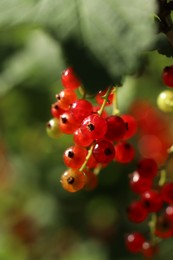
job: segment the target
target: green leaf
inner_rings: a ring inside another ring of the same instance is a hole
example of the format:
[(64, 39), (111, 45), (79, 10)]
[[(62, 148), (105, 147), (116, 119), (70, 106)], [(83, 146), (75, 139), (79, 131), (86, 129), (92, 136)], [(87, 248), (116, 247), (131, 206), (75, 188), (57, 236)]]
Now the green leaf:
[(68, 64), (72, 65), (88, 90), (90, 92), (96, 92), (100, 89), (106, 88), (110, 84), (120, 84), (124, 76), (133, 72), (137, 67), (141, 53), (149, 48), (154, 40), (154, 31), (155, 27), (152, 15), (154, 14), (156, 8), (155, 1), (131, 0), (129, 5), (129, 0), (110, 0), (106, 1), (102, 0), (57, 0), (42, 0), (38, 1), (30, 0), (1, 0), (0, 5), (0, 26), (11, 26), (25, 24), (34, 24), (42, 26), (50, 32), (62, 45), (64, 53), (64, 57)]
[(165, 34), (161, 33), (158, 36), (157, 34), (157, 39), (156, 41), (155, 48), (158, 52), (158, 53), (166, 56), (167, 57), (173, 57), (173, 49), (171, 45), (168, 40), (168, 39)]

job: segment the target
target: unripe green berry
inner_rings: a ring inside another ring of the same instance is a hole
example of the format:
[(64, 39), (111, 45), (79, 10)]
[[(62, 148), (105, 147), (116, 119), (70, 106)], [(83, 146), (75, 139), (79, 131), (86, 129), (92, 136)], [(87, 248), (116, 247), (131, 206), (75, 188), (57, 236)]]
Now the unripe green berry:
[(173, 91), (169, 90), (164, 90), (166, 91), (161, 92), (158, 97), (157, 100), (157, 104), (160, 110), (164, 112), (173, 112)]
[(46, 129), (48, 136), (52, 138), (57, 138), (59, 137), (61, 133), (59, 127), (59, 120), (56, 118), (52, 118), (52, 119), (48, 121)]

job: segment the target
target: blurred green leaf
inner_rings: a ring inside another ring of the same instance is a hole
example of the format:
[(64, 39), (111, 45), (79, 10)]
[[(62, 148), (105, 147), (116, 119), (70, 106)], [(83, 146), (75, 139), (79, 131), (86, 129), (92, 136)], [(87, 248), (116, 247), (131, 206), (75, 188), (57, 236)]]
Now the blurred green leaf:
[(155, 49), (157, 50), (159, 54), (165, 55), (167, 57), (173, 57), (173, 49), (167, 38), (165, 34), (162, 33), (158, 35), (157, 35), (156, 39), (157, 38), (155, 46), (154, 50)]
[[(51, 84), (58, 79), (58, 75), (57, 70), (61, 71), (63, 67), (63, 63), (61, 55), (61, 50), (59, 44), (52, 38), (47, 34), (44, 31), (37, 29), (29, 31), (26, 37), (27, 38), (24, 47), (16, 52), (7, 59), (5, 60), (4, 64), (3, 69), (0, 76), (0, 95), (4, 94), (13, 87), (26, 81), (28, 86), (28, 82), (38, 84), (38, 87), (43, 87)], [(44, 86), (40, 86), (39, 83), (40, 81), (44, 82)]]
[(57, 1), (51, 0), (47, 1), (14, 0), (12, 3), (10, 0), (0, 1), (0, 26), (11, 26), (25, 24), (34, 24), (42, 26), (52, 32), (57, 39), (61, 42), (67, 62), (73, 66), (83, 83), (89, 92), (97, 92), (97, 90), (105, 88), (110, 84), (120, 84), (123, 76), (132, 72), (137, 66), (141, 52), (145, 50), (153, 43), (154, 37), (154, 25), (152, 15), (155, 11), (155, 1), (132, 0), (130, 4), (128, 0), (121, 1), (115, 0), (104, 1), (104, 0), (87, 1), (81, 0), (61, 0)]

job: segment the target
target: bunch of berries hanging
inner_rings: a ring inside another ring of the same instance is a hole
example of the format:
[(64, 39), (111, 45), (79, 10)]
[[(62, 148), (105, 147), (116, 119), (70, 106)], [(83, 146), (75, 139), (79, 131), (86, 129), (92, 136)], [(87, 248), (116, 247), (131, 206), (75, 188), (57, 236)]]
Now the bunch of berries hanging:
[[(81, 93), (81, 83), (70, 66), (62, 73), (61, 80), (64, 88), (56, 95), (56, 101), (51, 108), (51, 113), (53, 117), (47, 124), (47, 133), (52, 137), (58, 138), (61, 133), (73, 135), (74, 144), (70, 147), (66, 149), (63, 155), (63, 159), (67, 169), (63, 174), (61, 178), (61, 183), (64, 189), (70, 192), (75, 192), (85, 188), (88, 190), (96, 188), (97, 183), (97, 175), (101, 168), (107, 166), (110, 162), (115, 161), (122, 163), (128, 163), (133, 160), (135, 153), (132, 144), (126, 141), (134, 135), (137, 129), (136, 121), (133, 116), (125, 114), (120, 116), (116, 104), (116, 87), (111, 86), (104, 90), (99, 91), (93, 99), (93, 103), (86, 99), (86, 93)], [(108, 106), (112, 106), (112, 113), (110, 116), (105, 109)]]
[[(61, 79), (63, 88), (56, 96), (56, 101), (52, 105), (51, 110), (52, 118), (47, 124), (47, 132), (50, 137), (57, 138), (62, 134), (73, 135), (73, 144), (64, 151), (63, 158), (64, 163), (67, 167), (66, 171), (62, 174), (60, 181), (64, 189), (69, 192), (76, 192), (82, 189), (92, 190), (98, 185), (98, 175), (101, 169), (105, 167), (111, 162), (128, 163), (134, 159), (135, 151), (129, 139), (134, 136), (137, 130), (137, 122), (134, 116), (127, 114), (120, 114), (117, 105), (117, 91), (118, 87), (110, 86), (105, 90), (101, 90), (91, 99), (82, 87), (82, 84), (70, 66), (62, 74)], [(126, 236), (126, 246), (129, 251), (133, 253), (142, 253), (147, 258), (151, 259), (157, 252), (160, 239), (171, 237), (173, 236), (173, 182), (167, 177), (167, 165), (173, 154), (173, 148), (171, 147), (168, 152), (168, 156), (166, 161), (163, 165), (159, 165), (155, 159), (149, 157), (140, 159), (134, 172), (129, 175), (129, 185), (131, 190), (137, 195), (137, 199), (131, 202), (127, 209), (127, 215), (130, 222), (139, 223), (148, 220), (150, 231), (146, 237), (139, 232), (132, 232)], [(173, 69), (163, 71), (163, 76), (164, 82), (169, 82), (169, 85), (173, 86)], [(112, 114), (108, 113), (107, 106), (111, 107)], [(164, 74), (171, 71), (171, 75)], [(160, 103), (160, 98), (157, 102)]]

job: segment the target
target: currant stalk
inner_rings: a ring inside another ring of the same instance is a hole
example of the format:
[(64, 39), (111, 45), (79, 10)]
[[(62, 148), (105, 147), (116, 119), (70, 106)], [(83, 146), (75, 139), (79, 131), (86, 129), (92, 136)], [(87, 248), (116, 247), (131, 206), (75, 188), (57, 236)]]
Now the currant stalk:
[[(106, 105), (106, 103), (110, 94), (112, 90), (112, 87), (108, 87), (106, 94), (103, 97), (104, 100), (100, 108), (97, 113), (97, 114), (101, 116)], [(88, 151), (88, 153), (85, 160), (83, 164), (80, 168), (79, 170), (80, 172), (84, 170), (85, 169), (89, 159), (90, 159), (91, 155), (92, 155), (93, 149), (95, 145), (95, 142), (93, 142), (93, 143), (90, 147)]]
[(112, 115), (119, 115), (120, 113), (119, 109), (118, 108), (118, 98), (117, 97), (118, 87), (114, 87), (114, 91), (113, 89), (114, 93), (113, 102), (112, 111)]

